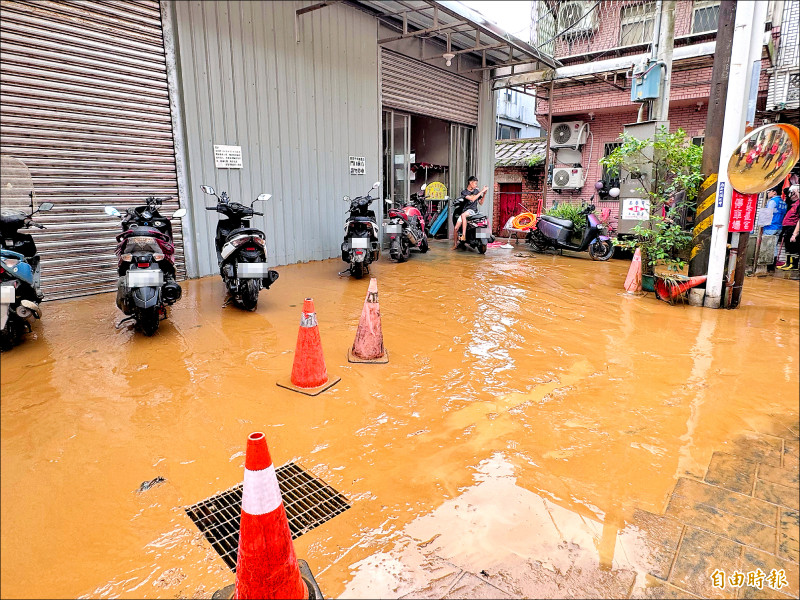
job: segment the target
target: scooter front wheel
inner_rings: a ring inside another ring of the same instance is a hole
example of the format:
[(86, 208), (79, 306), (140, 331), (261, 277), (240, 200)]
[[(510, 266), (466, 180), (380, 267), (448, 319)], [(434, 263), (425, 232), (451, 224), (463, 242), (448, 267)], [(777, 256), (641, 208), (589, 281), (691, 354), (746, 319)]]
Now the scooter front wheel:
[(590, 256), (593, 260), (606, 261), (610, 259), (614, 252), (614, 246), (610, 240), (599, 240), (589, 246), (588, 251)]

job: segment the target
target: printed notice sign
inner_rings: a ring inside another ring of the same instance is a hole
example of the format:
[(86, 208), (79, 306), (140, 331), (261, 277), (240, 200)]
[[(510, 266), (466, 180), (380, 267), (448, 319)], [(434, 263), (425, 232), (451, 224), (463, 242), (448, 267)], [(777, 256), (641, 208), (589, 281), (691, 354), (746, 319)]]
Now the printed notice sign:
[(725, 188), (725, 182), (719, 182), (718, 194), (717, 199), (717, 206), (722, 208), (724, 204)]
[(242, 161), (242, 151), (240, 146), (214, 145), (215, 167), (220, 168), (239, 169), (243, 168)]
[(758, 194), (742, 194), (733, 189), (732, 198), (731, 212), (728, 232), (749, 232), (753, 230), (758, 197)]
[(622, 201), (622, 210), (620, 218), (627, 220), (649, 220), (649, 200), (641, 198), (629, 198)]
[(349, 156), (349, 163), (350, 175), (365, 175), (365, 157)]

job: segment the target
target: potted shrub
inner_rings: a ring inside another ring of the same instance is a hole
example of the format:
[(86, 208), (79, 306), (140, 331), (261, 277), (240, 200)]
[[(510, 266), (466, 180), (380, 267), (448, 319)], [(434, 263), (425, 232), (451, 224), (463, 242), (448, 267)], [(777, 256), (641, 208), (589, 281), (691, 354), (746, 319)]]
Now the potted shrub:
[(624, 132), (618, 140), (622, 143), (608, 156), (601, 159), (600, 164), (605, 167), (611, 176), (618, 177), (623, 169), (630, 173), (630, 177), (639, 183), (638, 193), (649, 201), (649, 219), (633, 227), (630, 237), (614, 240), (615, 245), (632, 250), (640, 248), (642, 256), (643, 274), (643, 290), (654, 291), (653, 280), (657, 269), (663, 269), (674, 275), (686, 266), (686, 260), (682, 253), (691, 243), (692, 231), (684, 229), (683, 216), (688, 209), (693, 209), (698, 190), (703, 178), (700, 170), (702, 158), (702, 147), (693, 145), (682, 128), (671, 134), (663, 125), (652, 138), (640, 140)]

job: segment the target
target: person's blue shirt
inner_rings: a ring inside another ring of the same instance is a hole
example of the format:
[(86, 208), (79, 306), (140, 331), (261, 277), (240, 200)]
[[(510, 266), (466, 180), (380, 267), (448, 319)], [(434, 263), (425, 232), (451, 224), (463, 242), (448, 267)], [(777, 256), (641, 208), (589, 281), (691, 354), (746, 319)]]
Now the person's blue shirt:
[(771, 223), (763, 229), (764, 234), (772, 235), (780, 232), (782, 225), (782, 221), (786, 212), (787, 208), (786, 204), (780, 195), (776, 195), (768, 200), (767, 207), (773, 209), (773, 214)]

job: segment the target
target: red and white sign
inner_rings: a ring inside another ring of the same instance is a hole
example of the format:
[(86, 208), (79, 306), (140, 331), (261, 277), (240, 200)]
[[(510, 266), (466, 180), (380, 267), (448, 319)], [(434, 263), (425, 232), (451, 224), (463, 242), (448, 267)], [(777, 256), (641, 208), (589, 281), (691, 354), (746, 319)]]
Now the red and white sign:
[(734, 189), (732, 191), (732, 201), (728, 232), (752, 232), (755, 222), (758, 194), (743, 194)]

